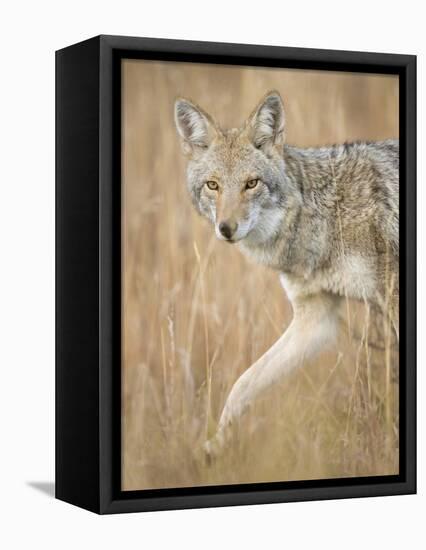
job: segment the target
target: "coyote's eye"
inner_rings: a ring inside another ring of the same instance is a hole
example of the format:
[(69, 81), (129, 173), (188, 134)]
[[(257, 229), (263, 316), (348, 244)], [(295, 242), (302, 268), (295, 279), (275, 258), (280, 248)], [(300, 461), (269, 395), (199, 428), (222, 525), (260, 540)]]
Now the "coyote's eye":
[(218, 186), (217, 182), (213, 181), (207, 181), (206, 183), (207, 187), (211, 190), (217, 191), (218, 190)]
[(253, 189), (258, 185), (259, 181), (259, 179), (254, 179), (247, 181), (246, 185), (246, 189)]

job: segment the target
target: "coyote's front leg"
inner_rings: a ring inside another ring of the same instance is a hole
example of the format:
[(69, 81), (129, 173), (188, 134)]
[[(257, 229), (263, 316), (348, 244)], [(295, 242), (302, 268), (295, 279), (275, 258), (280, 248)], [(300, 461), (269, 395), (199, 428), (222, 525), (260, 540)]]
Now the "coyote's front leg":
[(210, 458), (219, 454), (225, 447), (230, 435), (232, 426), (259, 396), (282, 379), (295, 368), (301, 365), (305, 359), (311, 358), (328, 343), (333, 342), (337, 331), (337, 311), (338, 299), (329, 295), (323, 294), (295, 299), (293, 305), (294, 317), (287, 330), (269, 350), (241, 375), (232, 388), (225, 404), (215, 436), (205, 443), (205, 451)]

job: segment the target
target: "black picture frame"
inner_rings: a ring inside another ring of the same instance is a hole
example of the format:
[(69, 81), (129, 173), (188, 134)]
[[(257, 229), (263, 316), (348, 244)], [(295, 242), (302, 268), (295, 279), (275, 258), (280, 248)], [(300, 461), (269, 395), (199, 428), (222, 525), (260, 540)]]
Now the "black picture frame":
[[(415, 493), (416, 489), (416, 56), (408, 55), (321, 50), (112, 36), (99, 36), (56, 52), (56, 498), (101, 514), (110, 513), (357, 497)], [(314, 69), (400, 75), (400, 227), (401, 245), (400, 266), (400, 475), (311, 481), (263, 483), (244, 485), (197, 487), (123, 492), (120, 487), (121, 449), (120, 418), (121, 266), (121, 184), (120, 145), (121, 89), (120, 64), (122, 58), (132, 58), (272, 67)]]

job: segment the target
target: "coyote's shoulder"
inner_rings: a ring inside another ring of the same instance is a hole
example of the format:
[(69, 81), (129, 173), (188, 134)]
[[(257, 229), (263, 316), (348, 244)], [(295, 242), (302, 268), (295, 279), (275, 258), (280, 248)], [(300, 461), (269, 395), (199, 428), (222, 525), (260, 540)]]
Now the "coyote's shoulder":
[[(308, 293), (323, 290), (377, 303), (385, 299), (388, 284), (393, 285), (393, 295), (398, 291), (398, 264), (399, 250), (398, 227), (399, 197), (399, 149), (397, 139), (378, 142), (358, 142), (328, 147), (302, 149), (283, 145), (283, 158), (286, 169), (285, 177), (299, 194), (299, 204), (287, 212), (280, 229), (266, 247), (242, 241), (239, 245), (246, 254), (282, 272), (286, 281), (292, 281), (298, 292)], [(285, 210), (285, 197), (281, 208)]]
[(384, 237), (394, 253), (398, 254), (399, 172), (399, 144), (397, 139), (373, 142), (356, 142), (319, 148), (301, 149), (284, 145), (283, 150), (287, 177), (292, 178), (302, 192), (306, 208), (317, 210), (320, 215), (331, 217), (330, 222), (334, 219), (339, 227), (345, 232), (344, 241), (357, 248), (362, 248), (364, 244), (372, 245), (372, 242), (365, 243), (354, 239), (357, 235), (356, 226), (368, 224), (376, 230), (374, 238)]

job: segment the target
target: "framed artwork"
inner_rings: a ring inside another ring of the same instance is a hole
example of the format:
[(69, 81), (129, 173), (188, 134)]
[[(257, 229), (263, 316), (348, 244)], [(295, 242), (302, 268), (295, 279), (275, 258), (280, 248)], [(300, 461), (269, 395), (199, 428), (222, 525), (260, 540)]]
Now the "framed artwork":
[(107, 513), (415, 493), (416, 205), (416, 56), (104, 36), (100, 36), (58, 51), (56, 55), (56, 214), (56, 497), (98, 513)]

